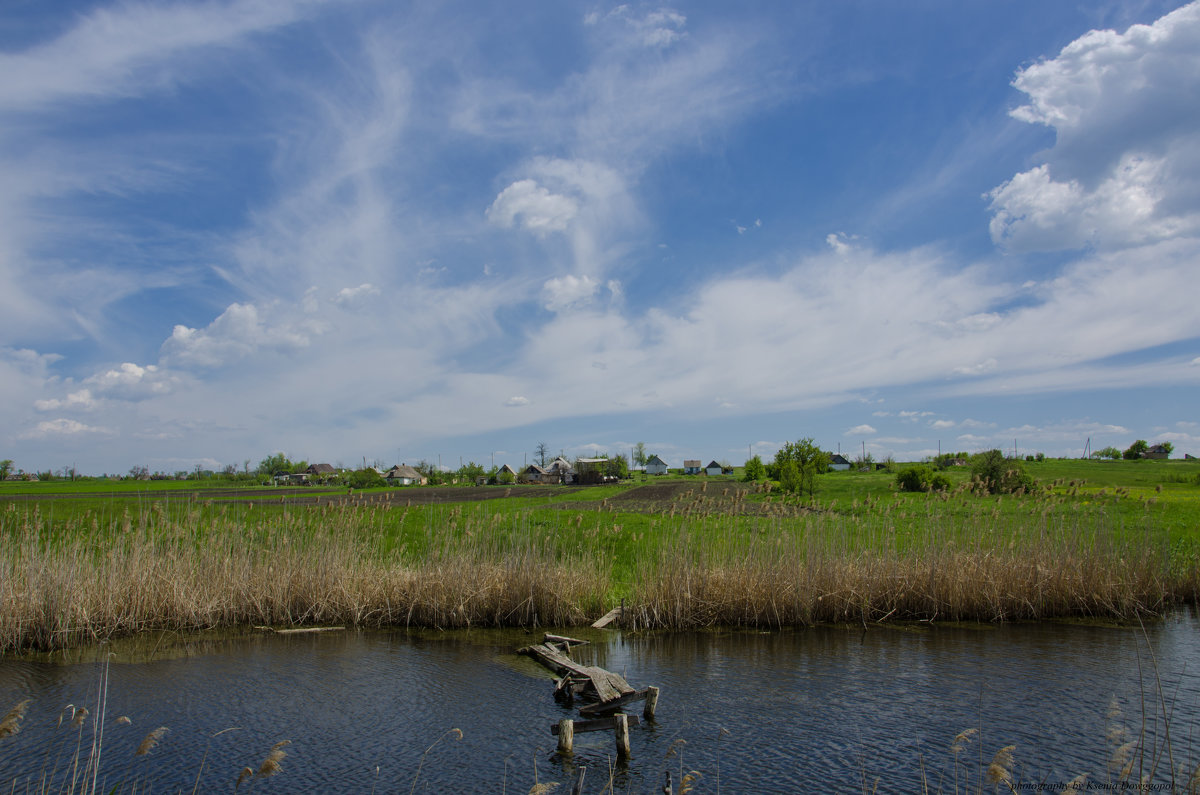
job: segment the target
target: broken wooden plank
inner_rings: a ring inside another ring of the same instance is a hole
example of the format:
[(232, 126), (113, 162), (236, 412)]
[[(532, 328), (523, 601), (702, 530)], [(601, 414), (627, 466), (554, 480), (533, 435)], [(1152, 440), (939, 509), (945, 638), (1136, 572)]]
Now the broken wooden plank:
[(255, 629), (276, 634), (295, 634), (314, 633), (334, 631), (342, 631), (346, 628), (342, 626), (330, 627), (306, 627), (300, 628), (278, 629), (267, 626), (256, 626)]
[(543, 641), (547, 643), (560, 644), (564, 644), (569, 648), (578, 645), (588, 645), (589, 641), (551, 634), (548, 633), (544, 635)]
[(582, 665), (572, 660), (560, 649), (550, 643), (544, 643), (519, 649), (517, 653), (532, 656), (545, 666), (561, 677), (572, 677), (589, 680), (592, 691), (585, 690), (581, 694), (602, 702), (609, 702), (625, 694), (634, 692), (633, 688), (619, 675), (598, 667)]
[(594, 628), (603, 628), (607, 626), (622, 615), (623, 611), (623, 607), (618, 607), (612, 609), (606, 614), (591, 625)]
[[(573, 732), (577, 734), (587, 732), (615, 730), (617, 721), (615, 716), (608, 716), (589, 720), (573, 720)], [(640, 718), (636, 715), (627, 715), (628, 726), (635, 726), (640, 725)], [(556, 736), (560, 734), (561, 722), (551, 725), (551, 733)]]
[(613, 699), (584, 706), (580, 708), (580, 714), (586, 716), (599, 715), (616, 710), (628, 704), (645, 699), (649, 693), (649, 688), (638, 691), (632, 690)]

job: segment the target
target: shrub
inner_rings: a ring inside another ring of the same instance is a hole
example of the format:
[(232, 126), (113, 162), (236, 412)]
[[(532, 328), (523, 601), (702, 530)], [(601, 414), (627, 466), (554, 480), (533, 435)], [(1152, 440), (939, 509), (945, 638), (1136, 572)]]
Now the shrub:
[(1028, 491), (1033, 487), (1034, 481), (1024, 470), (1019, 461), (1006, 459), (1002, 451), (995, 449), (971, 456), (970, 461), (972, 476), (981, 489), (987, 493), (995, 494), (1002, 493), (1012, 493), (1019, 490)]
[(902, 491), (918, 492), (942, 491), (950, 488), (951, 484), (946, 476), (936, 472), (927, 466), (918, 465), (906, 468), (897, 473), (896, 484)]
[(349, 486), (356, 489), (361, 489), (386, 486), (387, 484), (381, 475), (375, 470), (371, 468), (365, 468), (356, 471), (350, 474), (347, 481)]

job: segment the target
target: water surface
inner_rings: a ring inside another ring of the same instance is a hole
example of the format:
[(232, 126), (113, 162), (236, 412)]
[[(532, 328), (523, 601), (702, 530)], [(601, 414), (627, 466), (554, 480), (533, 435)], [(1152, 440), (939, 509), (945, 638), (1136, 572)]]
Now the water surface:
[[(625, 633), (573, 629), (594, 644), (576, 650), (576, 657), (623, 674), (634, 686), (657, 685), (662, 692), (656, 721), (632, 729), (632, 760), (618, 763), (611, 733), (577, 735), (573, 757), (559, 757), (549, 727), (572, 712), (553, 702), (550, 674), (513, 651), (541, 636), (511, 629), (440, 633), (358, 632), (186, 639), (159, 643), (167, 658), (146, 660), (144, 651), (116, 645), (109, 659), (101, 767), (104, 784), (138, 781), (138, 792), (229, 791), (243, 766), (257, 769), (277, 741), (288, 740), (280, 774), (250, 782), (255, 792), (526, 792), (537, 781), (570, 784), (579, 765), (587, 765), (585, 793), (599, 793), (612, 778), (615, 792), (659, 792), (664, 771), (701, 773), (699, 792), (762, 792), (862, 791), (919, 792), (924, 777), (931, 791), (952, 792), (970, 779), (973, 788), (997, 749), (1014, 744), (1014, 776), (1025, 784), (1063, 784), (1082, 772), (1106, 782), (1106, 762), (1116, 744), (1105, 733), (1114, 728), (1145, 737), (1142, 771), (1169, 783), (1172, 762), (1189, 776), (1199, 758), (1200, 620), (1189, 611), (1143, 629), (1049, 624), (1000, 626), (825, 628), (780, 632)], [(78, 662), (0, 660), (0, 714), (24, 698), (33, 698), (19, 735), (0, 740), (0, 791), (55, 773), (61, 783), (79, 739), (86, 759), (94, 725), (91, 717), (82, 731), (55, 725), (68, 703), (96, 711), (105, 677), (104, 653)], [(133, 754), (146, 733), (161, 725), (169, 729), (157, 747), (141, 758)], [(955, 735), (971, 727), (979, 730), (961, 755), (949, 751)], [(1115, 698), (1121, 716), (1106, 717)]]

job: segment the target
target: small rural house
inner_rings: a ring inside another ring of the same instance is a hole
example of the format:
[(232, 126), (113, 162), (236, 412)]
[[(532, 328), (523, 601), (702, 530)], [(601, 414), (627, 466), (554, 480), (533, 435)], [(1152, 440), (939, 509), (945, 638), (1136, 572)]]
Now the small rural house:
[(556, 475), (552, 475), (546, 469), (534, 464), (529, 464), (520, 474), (519, 481), (525, 483), (547, 484), (559, 482)]
[(1143, 458), (1148, 459), (1167, 459), (1169, 456), (1169, 449), (1163, 444), (1156, 444), (1149, 447), (1143, 454)]
[(392, 468), (382, 475), (389, 485), (398, 485), (402, 486), (415, 485), (423, 485), (428, 481), (422, 474), (412, 467), (404, 464), (392, 467)]
[(546, 471), (552, 476), (556, 478), (553, 482), (556, 482), (565, 484), (574, 482), (576, 477), (576, 473), (570, 462), (561, 456), (556, 458), (546, 467)]
[(645, 468), (646, 475), (663, 475), (667, 474), (668, 466), (666, 462), (661, 459), (658, 455), (653, 455), (646, 461)]
[(851, 467), (851, 462), (839, 453), (840, 454), (830, 454), (830, 460), (829, 469), (833, 471), (848, 471)]
[(689, 475), (698, 475), (702, 470), (700, 460), (684, 460), (684, 474)]
[(497, 480), (500, 482), (507, 480), (514, 482), (519, 478), (517, 471), (507, 464), (503, 464), (497, 471)]
[(711, 476), (721, 475), (723, 472), (723, 466), (714, 460), (709, 463), (709, 464), (705, 469), (705, 474)]
[(327, 463), (311, 464), (304, 470), (304, 474), (308, 475), (310, 480), (321, 482), (337, 475), (337, 470), (331, 465)]

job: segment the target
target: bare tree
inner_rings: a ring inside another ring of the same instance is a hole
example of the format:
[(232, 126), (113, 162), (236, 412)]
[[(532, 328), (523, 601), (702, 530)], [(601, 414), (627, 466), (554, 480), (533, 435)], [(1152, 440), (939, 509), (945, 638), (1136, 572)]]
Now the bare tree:
[(544, 467), (546, 464), (546, 458), (549, 451), (548, 445), (544, 442), (539, 442), (535, 449), (535, 454), (540, 466)]

